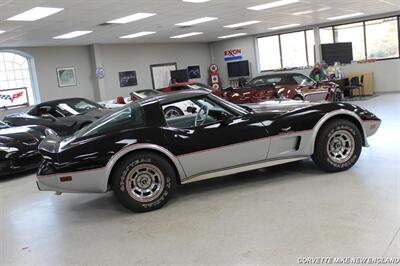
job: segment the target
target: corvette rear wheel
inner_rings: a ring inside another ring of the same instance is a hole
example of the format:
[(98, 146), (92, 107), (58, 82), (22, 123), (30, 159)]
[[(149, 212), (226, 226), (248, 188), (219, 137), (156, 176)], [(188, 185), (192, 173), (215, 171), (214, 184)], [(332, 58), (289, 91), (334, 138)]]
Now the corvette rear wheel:
[(116, 196), (125, 207), (136, 212), (143, 212), (155, 210), (160, 208), (167, 203), (175, 188), (176, 178), (175, 171), (168, 161), (156, 154), (149, 152), (143, 152), (125, 158), (117, 167), (112, 176), (112, 187)]
[(337, 172), (344, 171), (352, 167), (358, 160), (361, 153), (362, 145), (362, 141), (361, 134), (356, 125), (349, 121), (340, 119), (338, 119), (330, 122), (321, 129), (318, 135), (316, 142), (314, 155), (312, 157), (317, 166), (328, 172)]
[(171, 106), (173, 107), (169, 107), (164, 110), (165, 118), (173, 118), (183, 116), (184, 114), (179, 108), (175, 107)]

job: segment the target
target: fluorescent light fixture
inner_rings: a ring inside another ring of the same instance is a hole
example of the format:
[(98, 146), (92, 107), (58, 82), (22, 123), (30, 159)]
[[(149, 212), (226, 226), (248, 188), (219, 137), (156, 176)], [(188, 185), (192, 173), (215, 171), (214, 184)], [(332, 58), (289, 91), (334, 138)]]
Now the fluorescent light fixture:
[(94, 31), (75, 31), (62, 35), (54, 37), (52, 38), (55, 39), (70, 39), (85, 35), (92, 33)]
[(353, 13), (345, 15), (338, 16), (332, 17), (327, 18), (327, 20), (339, 20), (344, 19), (351, 18), (364, 15), (364, 13), (358, 12), (357, 13)]
[(254, 6), (248, 8), (246, 9), (258, 11), (273, 8), (278, 7), (295, 3), (299, 2), (299, 0), (279, 0), (281, 1), (277, 1), (265, 4)]
[(213, 17), (204, 17), (202, 18), (201, 18), (189, 21), (176, 24), (174, 25), (179, 26), (190, 26), (203, 23), (216, 20), (219, 18)]
[(314, 12), (313, 10), (305, 10), (307, 11), (303, 11), (294, 13), (291, 14), (295, 16), (304, 15), (310, 14)]
[(235, 24), (224, 26), (226, 28), (235, 28), (251, 25), (259, 23), (261, 23), (261, 21), (255, 20), (253, 21), (249, 21)]
[(196, 3), (202, 3), (210, 1), (211, 0), (182, 0), (183, 2)]
[(202, 32), (191, 32), (193, 33), (189, 33), (175, 36), (169, 37), (172, 39), (176, 39), (185, 38), (198, 35), (202, 35), (204, 33)]
[(129, 39), (141, 37), (154, 34), (157, 32), (143, 31), (145, 32), (140, 32), (128, 35), (122, 36), (119, 38), (124, 39)]
[(108, 23), (117, 24), (124, 24), (140, 20), (157, 15), (154, 13), (136, 13), (134, 14), (117, 19), (110, 21), (106, 22)]
[(36, 7), (17, 15), (7, 19), (7, 20), (12, 21), (35, 21), (49, 16), (55, 14), (65, 9), (61, 8), (41, 7)]
[(235, 34), (223, 36), (217, 37), (220, 39), (224, 39), (238, 37), (247, 35), (247, 33), (238, 33), (236, 34)]
[(298, 26), (300, 26), (300, 24), (287, 24), (289, 25), (285, 25), (273, 27), (269, 28), (269, 30), (276, 30), (290, 28)]
[(6, 32), (7, 31), (1, 30), (0, 29), (0, 34), (2, 34)]

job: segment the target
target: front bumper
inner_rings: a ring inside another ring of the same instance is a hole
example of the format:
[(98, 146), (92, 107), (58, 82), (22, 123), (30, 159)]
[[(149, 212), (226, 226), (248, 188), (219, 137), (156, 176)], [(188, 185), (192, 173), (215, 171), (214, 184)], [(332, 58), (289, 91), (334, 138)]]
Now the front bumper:
[(12, 158), (0, 161), (0, 176), (2, 176), (32, 170), (37, 169), (40, 165), (42, 158), (40, 154), (36, 154), (31, 156), (18, 158)]

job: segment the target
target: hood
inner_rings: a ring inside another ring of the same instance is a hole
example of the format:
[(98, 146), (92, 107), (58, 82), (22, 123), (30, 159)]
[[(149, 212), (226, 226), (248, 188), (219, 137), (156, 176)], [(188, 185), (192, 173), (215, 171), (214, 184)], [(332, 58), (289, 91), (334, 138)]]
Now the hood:
[(102, 118), (104, 116), (109, 114), (113, 112), (113, 110), (109, 109), (94, 109), (82, 114), (76, 116), (83, 116), (93, 118), (97, 120), (98, 119)]
[(22, 127), (12, 127), (0, 130), (0, 143), (8, 144), (9, 143), (17, 143), (34, 144), (38, 144), (41, 136), (36, 136), (39, 135), (35, 131), (35, 130), (28, 126), (24, 126)]

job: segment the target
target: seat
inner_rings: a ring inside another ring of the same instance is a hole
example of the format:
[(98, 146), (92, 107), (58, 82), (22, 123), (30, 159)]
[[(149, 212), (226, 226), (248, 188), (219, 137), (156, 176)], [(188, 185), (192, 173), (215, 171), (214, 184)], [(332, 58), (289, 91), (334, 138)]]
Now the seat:
[(117, 101), (117, 104), (126, 104), (124, 97), (120, 96), (118, 96), (117, 99), (116, 103)]
[(354, 99), (354, 90), (358, 90), (361, 99), (361, 91), (362, 85), (360, 84), (360, 80), (358, 76), (352, 78), (351, 79), (348, 85), (343, 86), (343, 89), (344, 93), (348, 92), (349, 97), (352, 99)]

